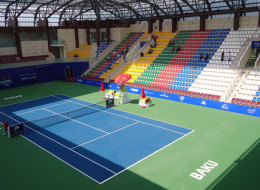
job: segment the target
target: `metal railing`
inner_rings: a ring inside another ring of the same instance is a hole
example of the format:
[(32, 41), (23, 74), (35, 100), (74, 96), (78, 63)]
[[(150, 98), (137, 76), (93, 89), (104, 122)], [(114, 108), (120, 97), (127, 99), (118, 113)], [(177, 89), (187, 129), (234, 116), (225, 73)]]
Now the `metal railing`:
[(260, 52), (256, 60), (255, 64), (255, 68), (256, 68), (258, 63), (260, 60)]
[(244, 52), (243, 53), (238, 62), (238, 67), (240, 67), (241, 62), (244, 57), (248, 51), (249, 48), (251, 47), (252, 41), (251, 41)]
[(95, 66), (109, 54), (118, 44), (119, 43), (118, 41), (114, 41), (105, 51), (104, 50), (100, 57), (98, 57), (94, 63), (90, 65), (89, 69), (83, 73), (85, 75), (89, 73)]
[(144, 51), (148, 46), (149, 48), (149, 46), (153, 40), (151, 38), (146, 44), (146, 45), (141, 48), (135, 55), (133, 61), (135, 62), (137, 59), (139, 55), (140, 57), (140, 53)]

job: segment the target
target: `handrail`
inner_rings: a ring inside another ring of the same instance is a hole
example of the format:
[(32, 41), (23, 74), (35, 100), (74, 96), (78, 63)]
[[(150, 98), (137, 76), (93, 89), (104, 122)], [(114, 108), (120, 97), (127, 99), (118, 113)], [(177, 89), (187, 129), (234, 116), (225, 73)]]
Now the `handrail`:
[(85, 73), (85, 75), (89, 73), (103, 58), (117, 46), (119, 42), (115, 41), (104, 51), (103, 52), (99, 58), (98, 56), (98, 59), (90, 66), (88, 70), (83, 73), (83, 76)]
[(129, 63), (129, 61), (135, 61), (133, 59), (131, 60), (127, 59), (131, 56), (132, 58), (133, 56), (132, 57), (133, 52), (137, 49), (135, 48), (140, 48), (141, 46), (140, 47), (141, 42), (148, 42), (149, 41), (149, 37), (148, 35), (146, 39), (141, 39), (139, 38), (136, 42), (134, 46), (128, 54), (127, 53), (126, 59)]
[(152, 41), (152, 39), (151, 39), (146, 43), (147, 44), (143, 47), (135, 54), (134, 58), (134, 62), (135, 62), (137, 58), (136, 58), (139, 54), (140, 56), (140, 54), (143, 50), (147, 48), (148, 44), (149, 46)]
[(251, 41), (244, 52), (243, 53), (238, 62), (238, 67), (240, 67), (240, 64), (245, 55), (249, 48), (250, 46), (251, 48), (252, 41)]
[(129, 59), (130, 56), (133, 57), (132, 55), (135, 51), (137, 47), (138, 48), (140, 46), (140, 42), (138, 42), (130, 51), (126, 56), (126, 58), (127, 62), (131, 61)]
[(259, 63), (260, 58), (260, 54), (259, 54), (256, 60), (255, 64), (255, 68), (256, 68), (258, 61)]

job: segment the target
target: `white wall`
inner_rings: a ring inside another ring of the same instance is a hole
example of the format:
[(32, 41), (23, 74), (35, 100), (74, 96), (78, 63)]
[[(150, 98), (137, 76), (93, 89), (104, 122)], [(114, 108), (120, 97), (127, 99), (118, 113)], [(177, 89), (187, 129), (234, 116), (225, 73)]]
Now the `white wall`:
[(110, 30), (111, 36), (111, 40), (115, 40), (120, 41), (124, 39), (130, 32), (130, 29), (126, 27), (121, 27), (123, 28), (119, 27), (121, 28), (111, 28)]
[(133, 32), (148, 32), (148, 23), (144, 23), (146, 24), (134, 24), (130, 25), (130, 31)]
[(47, 40), (44, 40), (40, 41), (22, 41), (21, 44), (22, 50), (22, 54), (24, 57), (31, 56), (48, 55), (49, 51), (48, 53), (48, 44)]
[(232, 17), (228, 18), (220, 18), (210, 19), (206, 19), (206, 29), (216, 29), (227, 28), (231, 28), (231, 29), (233, 28), (233, 24), (234, 18)]
[(79, 43), (80, 47), (81, 46), (87, 43), (86, 29), (78, 29)]
[(178, 21), (178, 30), (199, 30), (200, 26), (200, 21), (198, 20), (187, 20), (185, 21)]
[(17, 55), (17, 48), (15, 47), (2, 47), (4, 48), (0, 48), (0, 56), (5, 55)]
[(162, 26), (162, 30), (165, 31), (171, 31), (172, 29), (172, 22), (163, 22)]
[(75, 33), (74, 29), (58, 29), (57, 32), (58, 40), (65, 40), (66, 42), (66, 50), (65, 50), (66, 52), (74, 50), (76, 47), (75, 37)]
[[(227, 28), (233, 28), (233, 22), (234, 18), (232, 17), (228, 17), (230, 18), (223, 18), (207, 19), (205, 24), (206, 29), (210, 29)], [(178, 30), (199, 30), (200, 24), (200, 20), (187, 20), (183, 21), (178, 21)], [(240, 27), (244, 28), (247, 27), (257, 27), (258, 23), (258, 16), (242, 16), (244, 17), (240, 17)], [(146, 24), (132, 24), (130, 27), (131, 32), (148, 32), (148, 23)], [(170, 22), (163, 22), (163, 25), (162, 30), (165, 31), (171, 31), (172, 27), (172, 23)], [(159, 22), (157, 22), (153, 24), (153, 28), (154, 32), (159, 30)], [(157, 29), (155, 30), (156, 25)]]
[(247, 28), (258, 27), (258, 16), (243, 16), (241, 17), (240, 18), (240, 27), (243, 28)]

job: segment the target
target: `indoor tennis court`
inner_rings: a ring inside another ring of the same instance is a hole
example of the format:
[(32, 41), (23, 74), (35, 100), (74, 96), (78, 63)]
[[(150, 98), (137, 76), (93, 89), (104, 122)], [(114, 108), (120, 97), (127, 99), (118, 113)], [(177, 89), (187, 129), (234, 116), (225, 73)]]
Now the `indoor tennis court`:
[(108, 180), (141, 161), (184, 137), (193, 131), (193, 130), (163, 122), (121, 111), (112, 108), (106, 109), (102, 104), (94, 104), (62, 95), (54, 95), (42, 98), (2, 107), (0, 113), (2, 121), (9, 120), (11, 125), (22, 123), (24, 124), (24, 133), (23, 137), (56, 157), (85, 175), (97, 182), (102, 183)]

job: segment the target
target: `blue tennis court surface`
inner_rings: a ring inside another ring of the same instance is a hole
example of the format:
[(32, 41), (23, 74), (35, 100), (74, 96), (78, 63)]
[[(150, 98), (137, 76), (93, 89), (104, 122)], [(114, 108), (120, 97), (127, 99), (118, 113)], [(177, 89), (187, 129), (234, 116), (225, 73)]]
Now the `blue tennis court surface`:
[[(94, 105), (88, 102), (61, 95), (55, 95), (3, 107), (0, 107), (0, 121), (8, 120), (10, 125), (22, 122), (25, 122), (25, 133), (23, 137), (35, 144), (72, 167), (99, 183), (102, 183), (108, 180), (141, 161), (187, 135), (193, 131), (193, 130), (129, 113), (110, 108), (106, 109), (100, 105)], [(82, 108), (82, 111), (91, 113), (87, 115), (79, 115), (73, 116), (73, 112), (80, 108)], [(71, 116), (67, 112), (72, 110)]]

